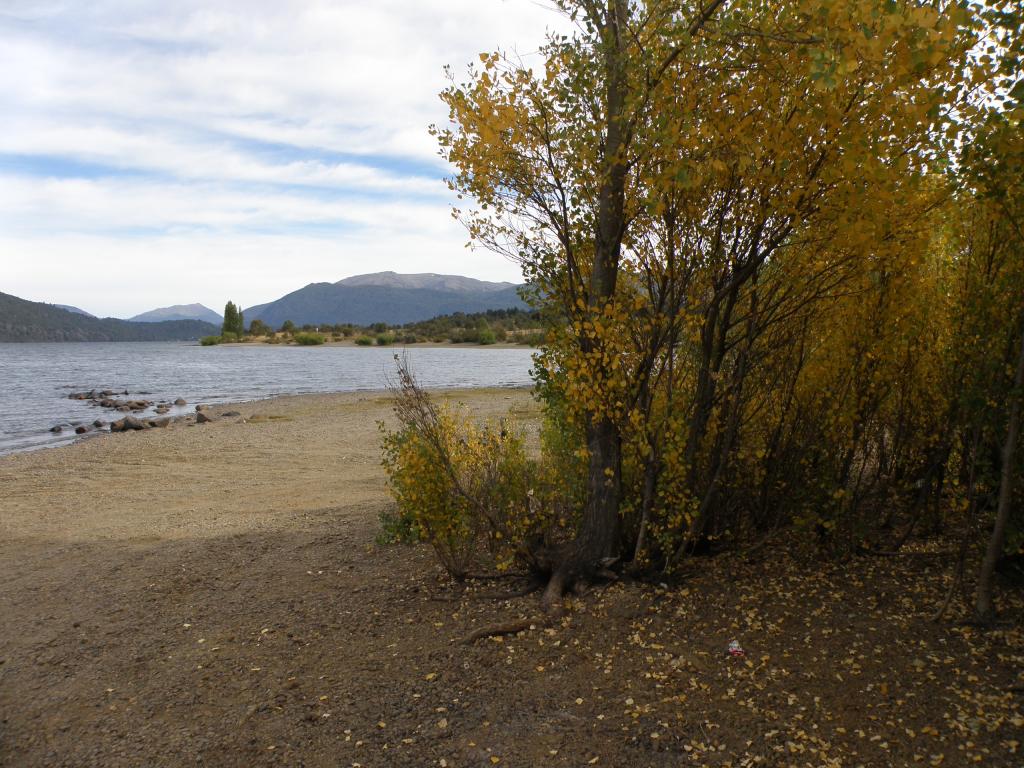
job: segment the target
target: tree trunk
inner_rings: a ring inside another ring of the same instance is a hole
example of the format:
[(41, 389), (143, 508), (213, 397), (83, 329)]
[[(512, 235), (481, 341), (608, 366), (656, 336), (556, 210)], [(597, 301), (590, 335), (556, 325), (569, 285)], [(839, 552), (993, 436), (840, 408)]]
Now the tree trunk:
[(995, 567), (1003, 551), (1006, 529), (1009, 518), (1013, 486), (1014, 460), (1020, 426), (1022, 390), (1024, 386), (1024, 329), (1022, 329), (1021, 343), (1013, 386), (1006, 438), (1003, 448), (1000, 486), (995, 523), (990, 537), (978, 580), (975, 609), (975, 619), (980, 622), (988, 622), (994, 617), (993, 594), (993, 587)]
[[(593, 263), (589, 284), (588, 309), (596, 317), (614, 297), (618, 274), (624, 228), (625, 190), (627, 171), (626, 154), (625, 109), (627, 87), (625, 37), (628, 18), (628, 0), (609, 0), (606, 12), (601, 19), (604, 67), (607, 87), (605, 92), (606, 136), (602, 156), (604, 173), (599, 191)], [(545, 592), (544, 601), (548, 606), (577, 579), (591, 575), (603, 560), (617, 555), (619, 531), (619, 505), (621, 494), (621, 437), (619, 428), (608, 413), (604, 403), (597, 403), (587, 415), (586, 434), (589, 459), (586, 489), (587, 495), (577, 535)], [(580, 340), (583, 352), (589, 352), (603, 340), (591, 341), (585, 337)]]

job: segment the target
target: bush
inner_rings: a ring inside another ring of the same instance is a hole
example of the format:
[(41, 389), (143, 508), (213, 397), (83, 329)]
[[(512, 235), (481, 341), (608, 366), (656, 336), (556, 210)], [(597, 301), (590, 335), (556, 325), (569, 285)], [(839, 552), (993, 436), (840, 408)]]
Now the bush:
[(380, 513), (379, 520), (382, 529), (376, 538), (377, 543), (382, 545), (395, 544), (403, 544), (407, 545), (415, 543), (420, 539), (415, 522), (414, 516), (402, 513), (392, 509), (386, 509)]
[(389, 346), (395, 342), (395, 336), (388, 334), (379, 334), (376, 338), (376, 344), (379, 346)]
[(481, 545), (485, 543), (494, 565), (503, 570), (517, 560), (533, 568), (526, 542), (542, 539), (550, 517), (542, 512), (540, 501), (544, 494), (534, 492), (538, 466), (526, 457), (524, 433), (506, 421), (475, 423), (466, 411), (435, 406), (414, 381), (403, 361), (399, 363), (399, 384), (392, 388), (395, 395), (395, 412), (401, 427), (396, 431), (383, 430), (383, 464), (388, 477), (390, 489), (397, 503), (397, 512), (382, 516), (382, 540), (398, 541), (416, 539), (430, 543), (445, 570), (456, 579), (465, 578), (484, 551)]
[(370, 346), (374, 343), (373, 339), (368, 336), (360, 336), (355, 339), (355, 344), (361, 346)]
[(497, 340), (496, 334), (490, 328), (486, 328), (479, 331), (478, 336), (478, 344), (485, 345), (495, 344)]
[(219, 336), (205, 336), (200, 339), (201, 346), (211, 346), (221, 344), (223, 339)]
[(305, 346), (320, 345), (324, 344), (326, 340), (322, 334), (309, 332), (303, 332), (294, 335), (294, 340), (297, 344)]

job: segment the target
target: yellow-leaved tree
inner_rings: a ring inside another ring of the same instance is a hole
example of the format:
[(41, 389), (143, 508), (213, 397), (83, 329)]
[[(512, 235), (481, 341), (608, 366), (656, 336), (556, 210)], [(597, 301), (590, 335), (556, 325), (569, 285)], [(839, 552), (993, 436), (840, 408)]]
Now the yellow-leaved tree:
[[(748, 2), (566, 2), (558, 5), (576, 21), (577, 33), (548, 41), (541, 73), (499, 54), (483, 54), (465, 83), (455, 83), (442, 94), (451, 111), (451, 125), (436, 129), (444, 155), (458, 169), (450, 184), (473, 205), (459, 212), (475, 241), (519, 260), (538, 300), (556, 320), (539, 360), (544, 393), (567, 433), (579, 435), (587, 474), (577, 525), (550, 558), (549, 604), (576, 579), (589, 577), (618, 559), (671, 564), (728, 522), (725, 491), (743, 459), (770, 461), (773, 430), (755, 422), (767, 409), (790, 428), (799, 377), (823, 328), (814, 312), (830, 311), (835, 297), (884, 285), (876, 301), (894, 303), (908, 267), (904, 242), (921, 243), (918, 230), (934, 200), (925, 178), (941, 147), (942, 125), (971, 72), (967, 55), (977, 32), (971, 10), (960, 3)], [(866, 462), (853, 433), (838, 472), (842, 483)], [(848, 430), (878, 405), (862, 392)], [(864, 350), (859, 366), (877, 366)], [(866, 387), (871, 377), (856, 373), (855, 383)], [(892, 335), (879, 327), (875, 344)]]

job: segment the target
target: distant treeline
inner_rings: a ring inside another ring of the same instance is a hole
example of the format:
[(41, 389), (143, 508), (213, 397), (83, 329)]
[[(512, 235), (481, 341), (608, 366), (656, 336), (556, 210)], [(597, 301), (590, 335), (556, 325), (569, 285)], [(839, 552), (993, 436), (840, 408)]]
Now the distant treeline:
[(251, 321), (244, 336), (229, 332), (203, 339), (203, 343), (208, 345), (229, 341), (243, 341), (247, 338), (264, 337), (268, 343), (287, 343), (292, 341), (306, 345), (320, 344), (329, 341), (353, 340), (357, 344), (365, 346), (374, 345), (407, 344), (428, 342), (481, 344), (510, 343), (537, 345), (543, 340), (542, 322), (538, 312), (515, 308), (490, 310), (476, 313), (453, 313), (418, 322), (401, 325), (378, 323), (367, 325), (345, 324), (304, 324), (300, 326), (287, 319), (279, 328), (272, 328), (259, 319)]

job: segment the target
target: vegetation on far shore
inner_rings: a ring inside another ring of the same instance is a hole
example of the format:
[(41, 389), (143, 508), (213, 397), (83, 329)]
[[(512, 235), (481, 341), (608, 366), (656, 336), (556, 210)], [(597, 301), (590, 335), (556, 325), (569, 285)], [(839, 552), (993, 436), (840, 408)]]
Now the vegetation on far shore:
[(476, 313), (455, 313), (399, 326), (377, 323), (367, 326), (351, 324), (297, 325), (289, 320), (276, 330), (258, 319), (252, 321), (246, 330), (241, 311), (229, 301), (225, 311), (225, 323), (221, 334), (203, 337), (200, 341), (205, 347), (222, 343), (259, 342), (274, 344), (318, 345), (330, 342), (351, 342), (359, 346), (389, 346), (395, 344), (440, 343), (489, 345), (499, 343), (508, 343), (537, 346), (545, 339), (540, 312), (520, 309), (492, 310)]

